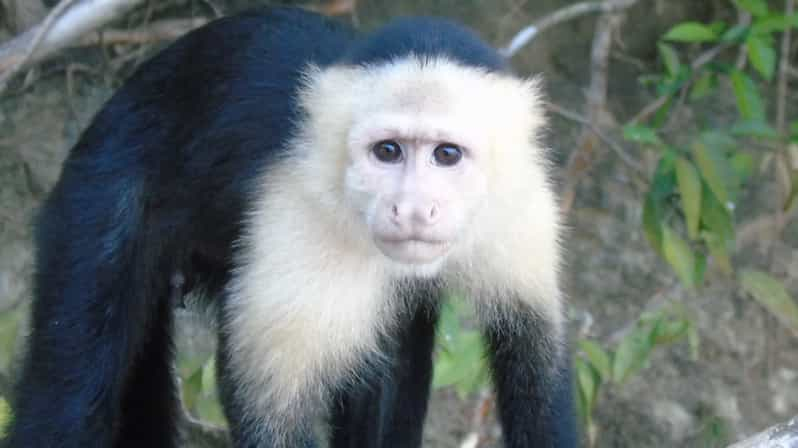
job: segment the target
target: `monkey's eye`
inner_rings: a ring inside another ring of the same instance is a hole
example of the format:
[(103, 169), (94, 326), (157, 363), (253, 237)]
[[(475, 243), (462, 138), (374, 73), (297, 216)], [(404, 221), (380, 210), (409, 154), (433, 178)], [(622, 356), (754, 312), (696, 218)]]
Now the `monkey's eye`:
[(443, 166), (452, 166), (458, 163), (461, 159), (463, 155), (462, 149), (456, 145), (448, 143), (438, 145), (434, 150), (433, 156), (437, 164)]
[(372, 151), (379, 161), (386, 163), (396, 163), (402, 160), (402, 150), (400, 146), (397, 142), (389, 140), (377, 142), (372, 148)]

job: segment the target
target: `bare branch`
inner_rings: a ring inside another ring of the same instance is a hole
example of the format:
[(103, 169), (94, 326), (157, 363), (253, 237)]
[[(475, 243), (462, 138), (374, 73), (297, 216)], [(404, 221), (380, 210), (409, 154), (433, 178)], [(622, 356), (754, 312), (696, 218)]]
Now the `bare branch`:
[(208, 19), (201, 17), (193, 17), (195, 18), (182, 19), (163, 20), (151, 23), (144, 27), (130, 30), (110, 29), (92, 33), (70, 44), (70, 46), (89, 46), (101, 44), (111, 45), (116, 44), (150, 44), (165, 40), (170, 40), (175, 39), (185, 34), (190, 31), (208, 23)]
[(499, 52), (509, 59), (530, 42), (541, 32), (560, 23), (574, 19), (588, 14), (617, 12), (629, 8), (638, 2), (638, 0), (606, 0), (599, 2), (583, 2), (571, 5), (560, 9), (548, 15), (519, 31), (506, 47), (499, 49)]
[[(780, 54), (780, 59), (777, 98), (777, 110), (776, 125), (779, 132), (783, 134), (786, 128), (786, 106), (788, 94), (789, 57), (791, 45), (791, 31), (792, 27), (787, 27), (782, 36)], [(785, 0), (785, 17), (791, 17), (795, 9), (795, 4), (794, 0)]]
[(637, 176), (642, 180), (645, 180), (645, 169), (633, 157), (629, 155), (623, 147), (617, 142), (608, 136), (596, 125), (586, 118), (576, 113), (551, 102), (547, 102), (546, 106), (548, 110), (567, 119), (584, 125), (609, 147), (628, 168)]
[(23, 33), (0, 47), (0, 93), (4, 90), (6, 84), (13, 76), (30, 64), (38, 61), (73, 42), (86, 33), (95, 29), (117, 18), (135, 6), (143, 2), (143, 0), (62, 0), (48, 15), (41, 24)]
[(466, 436), (459, 445), (460, 448), (476, 448), (482, 445), (484, 441), (488, 418), (493, 407), (494, 397), (492, 393), (488, 390), (483, 388), (480, 393), (473, 411), (471, 427), (471, 431)]
[(798, 415), (789, 421), (772, 427), (748, 439), (729, 446), (728, 448), (763, 448), (786, 447), (794, 447), (798, 445)]
[(621, 13), (604, 13), (598, 20), (592, 46), (590, 71), (591, 75), (590, 85), (587, 94), (586, 112), (588, 125), (583, 131), (576, 148), (569, 159), (566, 171), (566, 183), (563, 190), (561, 209), (565, 211), (569, 211), (575, 199), (577, 186), (582, 175), (589, 169), (593, 162), (596, 143), (595, 130), (599, 125), (600, 118), (607, 113), (606, 99), (607, 95), (609, 59), (611, 51), (613, 34), (619, 27), (621, 23)]

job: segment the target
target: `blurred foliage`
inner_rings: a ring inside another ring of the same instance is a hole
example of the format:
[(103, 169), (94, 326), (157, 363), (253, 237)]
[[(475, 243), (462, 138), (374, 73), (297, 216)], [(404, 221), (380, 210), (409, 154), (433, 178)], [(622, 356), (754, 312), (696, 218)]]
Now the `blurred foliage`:
[(12, 418), (11, 409), (6, 399), (0, 397), (0, 440), (6, 436), (6, 429)]
[[(734, 25), (721, 21), (710, 23), (686, 22), (677, 24), (664, 34), (657, 47), (663, 71), (640, 80), (666, 99), (649, 124), (632, 123), (623, 127), (623, 140), (655, 155), (657, 163), (643, 201), (642, 227), (651, 247), (671, 266), (680, 283), (693, 290), (704, 285), (708, 266), (739, 282), (742, 289), (793, 331), (798, 333), (798, 307), (781, 282), (766, 273), (736, 266), (732, 259), (736, 248), (735, 211), (749, 180), (765, 160), (785, 164), (782, 168), (790, 177), (780, 212), (788, 215), (798, 201), (798, 122), (793, 122), (782, 132), (768, 117), (768, 93), (772, 92), (777, 65), (776, 36), (789, 27), (798, 27), (798, 15), (789, 16), (770, 8), (766, 0), (735, 0), (734, 7), (753, 16), (749, 25)], [(578, 408), (591, 446), (595, 441), (598, 431), (591, 413), (605, 385), (622, 386), (626, 380), (647, 365), (654, 348), (685, 339), (694, 358), (698, 356), (699, 333), (683, 308), (674, 308), (641, 316), (635, 327), (613, 346), (605, 347), (596, 340), (579, 340), (579, 353), (574, 362)], [(456, 384), (461, 396), (485, 385), (485, 365), (476, 358), (483, 348), (467, 347), (481, 343), (477, 334), (460, 328), (456, 316), (461, 308), (455, 307), (442, 320), (440, 345), (454, 347), (440, 351), (436, 367), (436, 386)], [(693, 135), (678, 133), (679, 143), (670, 140), (676, 137), (665, 130), (680, 106), (694, 102), (718, 99), (733, 94), (738, 113), (737, 121), (726, 126), (703, 124)], [(736, 65), (715, 61), (696, 68), (685, 62), (687, 54), (698, 47), (719, 45), (744, 49), (745, 60)], [(725, 441), (725, 423), (716, 417), (707, 417), (702, 436), (708, 447)], [(788, 157), (774, 157), (786, 152)]]
[(579, 342), (579, 351), (574, 361), (577, 408), (585, 429), (590, 447), (595, 443), (599, 429), (594, 422), (592, 414), (604, 386), (612, 384), (616, 387), (623, 385), (630, 377), (648, 365), (652, 352), (656, 347), (670, 344), (684, 339), (688, 342), (692, 356), (697, 359), (699, 342), (697, 329), (688, 318), (684, 308), (676, 305), (656, 312), (643, 314), (637, 323), (613, 347), (605, 348), (596, 341), (582, 338)]
[[(651, 125), (632, 124), (624, 128), (624, 139), (655, 153), (659, 160), (644, 201), (642, 226), (650, 244), (672, 267), (676, 275), (685, 286), (696, 289), (704, 283), (707, 266), (711, 264), (727, 276), (735, 277), (737, 268), (732, 261), (735, 245), (735, 211), (747, 182), (764, 160), (771, 160), (790, 177), (782, 187), (788, 193), (783, 199), (779, 213), (787, 214), (794, 209), (798, 190), (798, 153), (798, 122), (793, 123), (786, 129), (779, 129), (768, 119), (767, 93), (771, 91), (777, 64), (776, 35), (789, 27), (798, 27), (798, 15), (786, 15), (770, 8), (765, 0), (738, 0), (733, 2), (739, 10), (753, 15), (750, 25), (733, 25), (720, 21), (707, 24), (691, 22), (677, 24), (664, 35), (658, 46), (664, 72), (648, 78), (659, 94), (669, 97)], [(736, 101), (739, 117), (731, 125), (702, 125), (694, 135), (679, 134), (680, 139), (688, 138), (688, 143), (677, 144), (668, 140), (673, 135), (663, 131), (680, 101), (691, 102), (727, 95), (729, 88)], [(798, 331), (798, 307), (779, 282), (765, 273), (745, 271), (740, 276), (743, 288), (794, 331)], [(681, 61), (686, 48), (695, 45), (728, 45), (747, 50), (739, 54), (746, 58), (734, 66), (721, 62), (706, 64), (697, 69)]]
[[(782, 171), (788, 173), (779, 212), (790, 214), (798, 200), (798, 120), (781, 129), (769, 114), (778, 69), (777, 37), (788, 27), (798, 28), (798, 14), (787, 16), (764, 0), (733, 0), (734, 9), (751, 14), (751, 24), (683, 22), (671, 27), (656, 45), (662, 71), (641, 79), (641, 84), (668, 98), (648, 123), (632, 123), (621, 128), (625, 142), (656, 158), (656, 167), (648, 181), (649, 188), (642, 200), (642, 229), (653, 250), (672, 267), (674, 276), (688, 288), (697, 289), (705, 283), (708, 270), (713, 269), (740, 283), (741, 290), (775, 316), (779, 323), (798, 333), (798, 306), (780, 281), (769, 274), (735, 263), (737, 207), (752, 175), (765, 165), (782, 164)], [(684, 308), (674, 305), (652, 313), (646, 313), (613, 344), (591, 339), (580, 339), (574, 362), (574, 379), (578, 409), (590, 442), (594, 443), (599, 432), (592, 413), (607, 388), (618, 388), (647, 367), (656, 348), (678, 342), (686, 342), (693, 358), (699, 355), (699, 333)], [(453, 387), (462, 399), (489, 385), (489, 372), (481, 334), (474, 328), (475, 314), (464, 298), (454, 295), (442, 306), (438, 327), (433, 387)], [(221, 425), (225, 424), (217, 396), (215, 358), (206, 354), (178, 359), (181, 394), (187, 410), (196, 418)], [(692, 134), (678, 133), (678, 143), (666, 129), (680, 107), (702, 101), (718, 100), (730, 95), (734, 98), (738, 117), (733, 124), (719, 125), (699, 116), (699, 129)], [(0, 371), (8, 372), (17, 346), (21, 310), (0, 313)], [(719, 45), (744, 50), (742, 64), (719, 60), (694, 69), (688, 61), (693, 51)], [(726, 422), (710, 414), (702, 422), (704, 446), (722, 446), (729, 434)], [(0, 439), (12, 416), (7, 400), (0, 396)]]
[(484, 345), (481, 334), (475, 330), (463, 328), (462, 322), (471, 322), (475, 318), (473, 309), (463, 298), (456, 296), (451, 296), (442, 306), (441, 314), (437, 330), (437, 349), (433, 378), (433, 387), (454, 386), (459, 396), (463, 399), (485, 385), (489, 377)]

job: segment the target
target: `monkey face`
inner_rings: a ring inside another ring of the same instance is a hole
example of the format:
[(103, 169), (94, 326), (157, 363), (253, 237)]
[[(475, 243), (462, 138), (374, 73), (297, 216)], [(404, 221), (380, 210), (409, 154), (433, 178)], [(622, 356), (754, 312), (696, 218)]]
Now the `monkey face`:
[(511, 223), (521, 223), (539, 207), (536, 190), (547, 191), (540, 161), (541, 151), (534, 143), (536, 131), (543, 123), (534, 82), (461, 66), (444, 59), (420, 60), (412, 57), (377, 66), (341, 66), (307, 70), (307, 84), (300, 97), (307, 119), (300, 142), (303, 156), (314, 174), (302, 184), (332, 216), (341, 217), (342, 230), (357, 242), (365, 231), (373, 248), (390, 260), (419, 272), (437, 271), (444, 261), (469, 256), (475, 239), (473, 234), (501, 233)]
[(374, 243), (381, 253), (394, 261), (405, 264), (428, 264), (440, 261), (463, 239), (469, 220), (485, 195), (485, 176), (477, 162), (478, 157), (477, 140), (451, 132), (444, 127), (445, 120), (435, 120), (428, 116), (414, 117), (404, 114), (371, 117), (363, 126), (355, 128), (350, 138), (351, 163), (346, 172), (346, 188), (365, 221)]

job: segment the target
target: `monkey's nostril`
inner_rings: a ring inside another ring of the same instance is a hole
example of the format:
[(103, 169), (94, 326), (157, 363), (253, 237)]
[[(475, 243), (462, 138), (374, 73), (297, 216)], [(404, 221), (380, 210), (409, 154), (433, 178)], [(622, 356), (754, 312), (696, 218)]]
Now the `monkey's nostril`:
[(430, 219), (433, 219), (437, 217), (438, 212), (437, 207), (436, 205), (432, 205), (430, 208), (429, 215)]
[(392, 212), (394, 217), (398, 217), (399, 215), (399, 210), (397, 205), (395, 203), (392, 207)]

